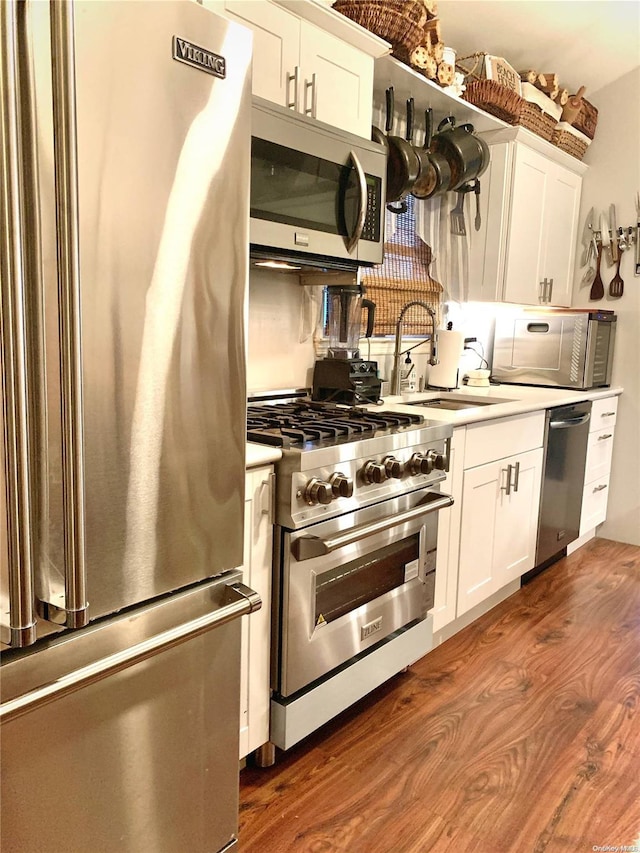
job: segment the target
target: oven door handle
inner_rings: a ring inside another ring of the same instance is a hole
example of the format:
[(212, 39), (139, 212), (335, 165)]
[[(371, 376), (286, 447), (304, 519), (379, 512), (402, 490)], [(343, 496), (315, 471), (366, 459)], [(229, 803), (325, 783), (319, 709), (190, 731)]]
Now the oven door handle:
[(355, 543), (365, 538), (401, 525), (450, 506), (454, 503), (453, 497), (446, 495), (430, 495), (425, 502), (402, 513), (367, 524), (355, 527), (348, 531), (331, 538), (323, 538), (315, 536), (301, 536), (293, 542), (291, 548), (293, 556), (299, 562), (328, 554), (341, 548)]

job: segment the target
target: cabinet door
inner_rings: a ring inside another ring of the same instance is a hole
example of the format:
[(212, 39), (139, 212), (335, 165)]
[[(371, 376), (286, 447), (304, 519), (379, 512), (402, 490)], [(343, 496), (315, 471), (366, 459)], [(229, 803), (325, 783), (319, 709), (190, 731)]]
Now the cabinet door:
[(463, 484), (457, 610), (458, 617), (489, 597), (496, 588), (494, 581), (494, 535), (499, 504), (500, 486), (500, 465), (494, 462), (464, 471)]
[(512, 192), (505, 272), (504, 301), (530, 305), (547, 304), (558, 306), (570, 306), (571, 298), (582, 178), (575, 173), (522, 144), (516, 143), (512, 183)]
[(249, 27), (254, 33), (253, 74), (252, 90), (253, 94), (286, 107), (292, 103), (296, 95), (293, 77), (296, 68), (300, 63), (300, 19), (278, 6), (264, 0), (220, 0), (217, 4), (207, 0), (206, 5), (232, 19)]
[(582, 181), (581, 177), (557, 164), (548, 164), (554, 168), (549, 172), (547, 188), (547, 201), (545, 206), (544, 227), (545, 251), (542, 274), (551, 280), (550, 304), (556, 306), (570, 306), (571, 302), (580, 198)]
[(465, 427), (454, 429), (451, 445), (449, 471), (446, 479), (441, 485), (442, 492), (454, 496), (454, 505), (438, 513), (438, 534), (436, 564), (436, 577), (433, 614), (433, 627), (434, 633), (440, 630), (455, 619), (456, 611), (458, 580), (459, 537), (461, 519), (463, 472), (463, 458)]
[(371, 135), (374, 61), (371, 57), (328, 33), (302, 20), (300, 35), (300, 51), (302, 71), (301, 90), (301, 112), (314, 115), (317, 119), (370, 140)]
[[(537, 535), (542, 470), (543, 449), (539, 448), (529, 452), (508, 458), (499, 463), (501, 484), (494, 533), (495, 542), (493, 571), (496, 590), (516, 579), (529, 570), (534, 567)], [(507, 493), (507, 477), (510, 477), (509, 495)]]
[(544, 236), (545, 213), (548, 201), (548, 172), (550, 163), (545, 157), (523, 145), (516, 144), (512, 189), (509, 232), (506, 259), (504, 291), (504, 301), (524, 304), (542, 304), (544, 298), (541, 283), (546, 274), (543, 267), (545, 247)]
[(269, 740), (270, 666), (271, 591), (272, 579), (271, 467), (263, 467), (248, 472), (246, 476), (245, 511), (245, 525), (244, 582), (257, 591), (262, 599), (262, 609), (248, 617), (243, 617), (242, 637), (240, 746), (240, 758), (245, 756)]

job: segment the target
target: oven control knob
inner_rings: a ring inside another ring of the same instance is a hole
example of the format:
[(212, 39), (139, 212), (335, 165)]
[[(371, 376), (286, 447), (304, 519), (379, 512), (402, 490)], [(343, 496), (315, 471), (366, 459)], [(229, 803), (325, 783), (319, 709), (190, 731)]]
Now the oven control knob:
[(386, 473), (388, 478), (401, 479), (403, 474), (404, 467), (402, 463), (393, 456), (388, 456), (383, 459), (383, 464), (385, 467)]
[(433, 460), (430, 452), (426, 454), (418, 453), (414, 453), (411, 457), (408, 464), (409, 469), (413, 475), (424, 474), (430, 474), (433, 469)]
[(387, 472), (384, 464), (380, 464), (370, 460), (371, 461), (366, 462), (362, 471), (365, 482), (369, 484), (379, 484), (383, 482), (387, 479)]
[(304, 498), (307, 503), (312, 506), (318, 504), (330, 504), (333, 498), (333, 493), (331, 484), (317, 479), (313, 477), (307, 484), (304, 491)]
[(437, 470), (446, 471), (447, 469), (447, 456), (438, 452), (434, 450), (429, 450), (426, 455), (431, 459), (433, 468)]
[(341, 473), (337, 472), (330, 476), (329, 481), (334, 497), (340, 497), (349, 498), (353, 496), (354, 488), (354, 484), (352, 478)]

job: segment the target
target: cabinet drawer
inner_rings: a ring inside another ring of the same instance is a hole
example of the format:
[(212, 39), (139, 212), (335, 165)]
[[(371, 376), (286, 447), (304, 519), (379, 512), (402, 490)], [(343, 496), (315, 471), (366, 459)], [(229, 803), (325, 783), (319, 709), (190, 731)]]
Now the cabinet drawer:
[(592, 481), (584, 486), (581, 516), (579, 535), (582, 535), (606, 520), (606, 514), (609, 490), (609, 475)]
[(591, 417), (590, 431), (601, 430), (605, 428), (614, 426), (616, 421), (618, 400), (617, 396), (606, 398), (593, 401)]
[(585, 474), (585, 482), (589, 482), (594, 479), (608, 476), (610, 470), (613, 446), (614, 434), (615, 430), (612, 428), (606, 428), (589, 434), (586, 459)]
[(464, 469), (470, 468), (540, 447), (543, 443), (545, 420), (545, 412), (541, 411), (508, 418), (503, 418), (480, 424), (467, 426)]

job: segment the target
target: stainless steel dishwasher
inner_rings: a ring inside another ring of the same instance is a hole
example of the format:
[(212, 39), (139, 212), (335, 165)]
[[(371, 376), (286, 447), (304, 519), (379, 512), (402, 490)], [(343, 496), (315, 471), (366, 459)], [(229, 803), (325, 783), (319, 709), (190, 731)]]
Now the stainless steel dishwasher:
[(546, 413), (545, 436), (545, 452), (535, 567), (544, 567), (560, 556), (571, 542), (578, 538), (591, 410), (592, 405), (590, 401), (548, 409)]

